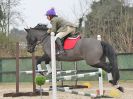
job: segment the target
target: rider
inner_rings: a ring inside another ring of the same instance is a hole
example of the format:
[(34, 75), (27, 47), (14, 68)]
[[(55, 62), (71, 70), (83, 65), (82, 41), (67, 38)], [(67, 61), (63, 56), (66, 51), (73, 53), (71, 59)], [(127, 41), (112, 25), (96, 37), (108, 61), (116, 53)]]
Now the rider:
[(49, 9), (46, 13), (47, 18), (50, 22), (52, 26), (52, 28), (48, 30), (48, 34), (49, 33), (53, 32), (56, 33), (55, 39), (56, 37), (55, 41), (59, 48), (59, 53), (57, 54), (64, 54), (64, 51), (63, 46), (61, 42), (61, 39), (70, 33), (74, 33), (76, 29), (76, 25), (75, 25), (70, 22), (69, 22), (62, 18), (57, 16), (56, 12), (55, 12), (54, 8), (50, 8), (52, 9)]

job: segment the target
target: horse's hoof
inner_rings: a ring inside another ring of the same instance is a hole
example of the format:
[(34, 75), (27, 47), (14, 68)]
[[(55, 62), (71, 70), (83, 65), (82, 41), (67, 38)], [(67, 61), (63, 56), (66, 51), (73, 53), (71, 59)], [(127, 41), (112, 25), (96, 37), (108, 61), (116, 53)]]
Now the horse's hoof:
[(41, 72), (37, 72), (39, 73), (36, 73), (36, 75), (40, 75), (44, 76), (45, 75)]
[(46, 76), (52, 75), (52, 72), (48, 72), (47, 71)]
[(122, 92), (124, 93), (124, 88), (122, 87), (118, 87), (117, 89)]
[(39, 72), (40, 75), (45, 76), (43, 72)]

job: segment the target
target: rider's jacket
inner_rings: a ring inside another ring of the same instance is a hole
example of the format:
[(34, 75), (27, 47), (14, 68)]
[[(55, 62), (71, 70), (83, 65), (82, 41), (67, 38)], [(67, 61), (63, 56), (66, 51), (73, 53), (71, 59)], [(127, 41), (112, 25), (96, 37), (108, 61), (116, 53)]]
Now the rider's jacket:
[(69, 22), (64, 19), (60, 17), (53, 17), (51, 20), (52, 27), (51, 32), (55, 32), (56, 33), (61, 32), (65, 32), (67, 30), (67, 26), (76, 27), (76, 25), (72, 24), (74, 23)]

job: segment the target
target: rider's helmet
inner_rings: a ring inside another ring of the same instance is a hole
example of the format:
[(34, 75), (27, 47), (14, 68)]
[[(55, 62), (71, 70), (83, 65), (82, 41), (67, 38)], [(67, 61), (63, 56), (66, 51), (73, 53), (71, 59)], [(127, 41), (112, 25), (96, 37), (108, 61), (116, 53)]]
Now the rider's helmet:
[(56, 16), (56, 12), (55, 12), (54, 8), (49, 9), (46, 13), (46, 16)]

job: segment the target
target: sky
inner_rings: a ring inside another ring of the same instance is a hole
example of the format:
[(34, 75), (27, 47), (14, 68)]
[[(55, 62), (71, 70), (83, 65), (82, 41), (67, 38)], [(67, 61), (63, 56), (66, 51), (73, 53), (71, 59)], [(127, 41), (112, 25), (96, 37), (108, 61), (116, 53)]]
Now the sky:
[[(52, 7), (54, 7), (56, 11), (57, 15), (63, 17), (69, 21), (74, 22), (72, 23), (76, 23), (78, 22), (78, 18), (80, 18), (80, 17), (85, 11), (90, 5), (92, 1), (93, 0), (21, 0), (21, 4), (16, 8), (21, 14), (24, 20), (24, 23), (19, 25), (17, 28), (22, 29), (28, 27), (33, 27), (39, 23), (42, 23), (49, 24), (49, 22), (46, 17), (45, 15), (46, 11), (50, 9)], [(80, 6), (80, 2), (82, 2), (82, 7)], [(83, 1), (87, 1), (87, 3), (85, 2)], [(88, 4), (89, 6), (87, 6)]]
[[(21, 13), (22, 18), (23, 16), (24, 22), (25, 23), (17, 25), (17, 28), (15, 25), (15, 28), (24, 29), (24, 28), (33, 27), (39, 23), (45, 24), (49, 24), (49, 22), (46, 17), (45, 15), (46, 11), (50, 9), (52, 7), (54, 7), (57, 14), (57, 15), (62, 17), (66, 19), (71, 22), (78, 24), (78, 20), (82, 15), (85, 11), (86, 13), (86, 9), (88, 9), (88, 12), (86, 14), (91, 11), (90, 7), (92, 3), (92, 1), (98, 1), (100, 0), (21, 0), (21, 2), (19, 6), (14, 9)], [(124, 0), (127, 2), (132, 2), (133, 4), (133, 0)], [(80, 6), (80, 2), (82, 3)], [(87, 1), (87, 3), (85, 2)], [(82, 8), (81, 6), (82, 4)], [(13, 25), (12, 27), (14, 27)]]

